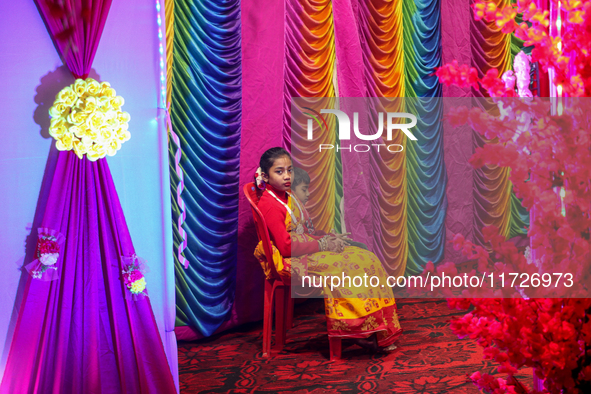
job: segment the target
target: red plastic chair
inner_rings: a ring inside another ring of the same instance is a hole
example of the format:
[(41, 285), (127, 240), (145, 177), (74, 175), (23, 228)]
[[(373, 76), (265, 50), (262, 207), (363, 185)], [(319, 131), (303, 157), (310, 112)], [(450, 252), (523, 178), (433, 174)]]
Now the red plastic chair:
[[(272, 271), (273, 278), (265, 280), (264, 299), (263, 344), (263, 357), (269, 357), (271, 354), (271, 343), (273, 311), (273, 304), (275, 307), (275, 327), (276, 333), (275, 350), (280, 351), (283, 347), (285, 343), (286, 333), (287, 329), (292, 328), (294, 303), (291, 297), (291, 286), (283, 283), (276, 271), (274, 264), (270, 263), (270, 268)], [(243, 192), (251, 206), (256, 230), (259, 241), (262, 241), (265, 256), (272, 256), (272, 248), (270, 239), (265, 221), (257, 206), (260, 196), (258, 190), (252, 182), (243, 186)], [(330, 352), (330, 361), (341, 358), (341, 338), (329, 338)]]

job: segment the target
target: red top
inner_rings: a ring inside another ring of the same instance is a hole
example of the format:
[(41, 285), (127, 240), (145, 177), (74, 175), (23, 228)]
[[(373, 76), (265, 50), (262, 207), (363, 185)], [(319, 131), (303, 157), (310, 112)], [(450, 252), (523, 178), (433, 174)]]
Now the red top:
[[(301, 242), (294, 238), (293, 241), (286, 228), (285, 221), (288, 214), (286, 208), (269, 193), (264, 191), (258, 203), (258, 208), (264, 217), (271, 239), (283, 257), (294, 257), (319, 252), (319, 245), (317, 241)], [(265, 186), (270, 190), (282, 201), (286, 204), (288, 203), (288, 197), (286, 192), (278, 191), (268, 184)]]

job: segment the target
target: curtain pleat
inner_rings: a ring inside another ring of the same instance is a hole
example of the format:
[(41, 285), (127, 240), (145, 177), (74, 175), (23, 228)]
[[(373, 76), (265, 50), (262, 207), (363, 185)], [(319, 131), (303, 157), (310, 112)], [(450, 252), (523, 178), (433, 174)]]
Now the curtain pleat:
[[(337, 185), (342, 184), (342, 176), (340, 172), (340, 161), (334, 151), (317, 152), (313, 147), (320, 143), (335, 144), (336, 136), (336, 122), (333, 116), (326, 117), (328, 126), (328, 133), (314, 133), (318, 137), (312, 141), (301, 139), (292, 140), (291, 129), (292, 122), (297, 122), (305, 128), (307, 117), (300, 112), (295, 113), (296, 119), (292, 120), (291, 97), (327, 98), (327, 103), (319, 108), (333, 108), (335, 93), (334, 85), (335, 53), (332, 1), (328, 0), (313, 1), (309, 0), (287, 0), (286, 6), (285, 47), (286, 54), (284, 100), (284, 147), (299, 152), (294, 155), (295, 165), (300, 166), (309, 173), (311, 179), (310, 198), (307, 207), (316, 228), (327, 232), (335, 227), (336, 209), (340, 202), (337, 191)], [(342, 195), (342, 186), (338, 192)], [(323, 138), (322, 143), (317, 138)]]
[[(240, 2), (219, 0), (203, 2), (175, 0), (171, 18), (174, 24), (172, 40), (171, 85), (171, 118), (174, 131), (179, 135), (182, 153), (180, 165), (184, 174), (185, 188), (182, 194), (187, 214), (183, 227), (187, 233), (188, 246), (183, 253), (189, 263), (188, 269), (183, 268), (175, 253), (175, 270), (177, 315), (176, 326), (189, 325), (208, 337), (225, 321), (234, 301), (236, 276), (241, 107), (241, 37)], [(175, 225), (181, 213), (176, 198), (178, 179), (174, 166), (175, 145), (169, 142), (173, 221)], [(181, 239), (178, 228), (174, 226), (174, 247), (176, 251)]]
[(436, 68), (441, 65), (441, 41), (440, 0), (404, 0), (404, 23), (405, 39), (408, 43), (405, 47), (405, 67), (406, 77), (409, 82), (406, 97), (419, 97), (420, 99), (407, 99), (407, 110), (418, 115), (418, 121), (415, 134), (419, 140), (407, 143), (407, 158), (406, 156), (408, 205), (407, 226), (409, 251), (406, 269), (406, 274), (417, 274), (422, 272), (427, 261), (438, 263), (443, 259), (445, 247), (445, 220), (447, 209), (446, 187), (447, 177), (443, 152), (443, 135), (442, 100), (438, 99), (442, 93), (442, 88), (434, 74)]
[[(369, 168), (370, 201), (373, 218), (374, 252), (382, 262), (390, 275), (401, 275), (405, 274), (408, 252), (407, 213), (406, 159), (407, 153), (407, 138), (401, 133), (395, 133), (389, 144), (398, 144), (404, 146), (404, 151), (395, 154), (382, 150), (378, 151), (374, 150), (370, 151)], [(359, 33), (364, 60), (367, 97), (405, 97), (407, 86), (405, 72), (403, 17), (403, 1), (361, 1), (359, 5), (358, 18)], [(376, 109), (384, 112), (404, 112), (401, 101), (392, 101), (388, 108)], [(369, 117), (369, 130), (378, 130), (377, 119)]]

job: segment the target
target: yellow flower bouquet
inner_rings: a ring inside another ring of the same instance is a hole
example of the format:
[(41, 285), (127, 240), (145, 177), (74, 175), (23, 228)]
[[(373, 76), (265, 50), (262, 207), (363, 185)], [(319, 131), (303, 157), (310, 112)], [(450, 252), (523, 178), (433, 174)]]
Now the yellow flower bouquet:
[(56, 148), (62, 151), (73, 150), (81, 160), (85, 154), (89, 160), (95, 161), (108, 155), (113, 157), (124, 142), (130, 139), (130, 134), (128, 130), (129, 114), (121, 110), (124, 100), (121, 96), (117, 96), (115, 91), (108, 82), (99, 82), (91, 78), (84, 79), (78, 79), (71, 85), (64, 88), (57, 94), (53, 105), (49, 111), (51, 118), (49, 133), (56, 141)]

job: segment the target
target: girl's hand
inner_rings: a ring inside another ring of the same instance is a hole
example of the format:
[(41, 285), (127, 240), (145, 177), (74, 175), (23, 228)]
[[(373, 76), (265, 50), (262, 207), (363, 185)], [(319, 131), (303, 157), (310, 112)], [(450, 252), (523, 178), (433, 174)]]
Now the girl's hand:
[(332, 252), (339, 253), (341, 253), (344, 249), (346, 245), (345, 242), (335, 237), (328, 237), (327, 240), (328, 250)]
[(338, 242), (336, 238), (331, 236), (326, 238), (327, 242), (327, 247), (328, 251), (336, 253), (340, 253), (341, 251), (341, 246)]
[(349, 246), (349, 243), (343, 239), (341, 238), (337, 238), (336, 241), (340, 248), (340, 252), (344, 251), (344, 248), (347, 246)]
[(339, 234), (335, 235), (336, 238), (343, 241), (347, 246), (349, 245), (348, 241), (352, 241), (353, 240), (347, 237), (352, 233), (342, 233), (344, 234)]
[(326, 239), (327, 243), (327, 247), (328, 251), (333, 252), (338, 252), (337, 248), (338, 248), (336, 241), (336, 238), (332, 237), (327, 237)]

